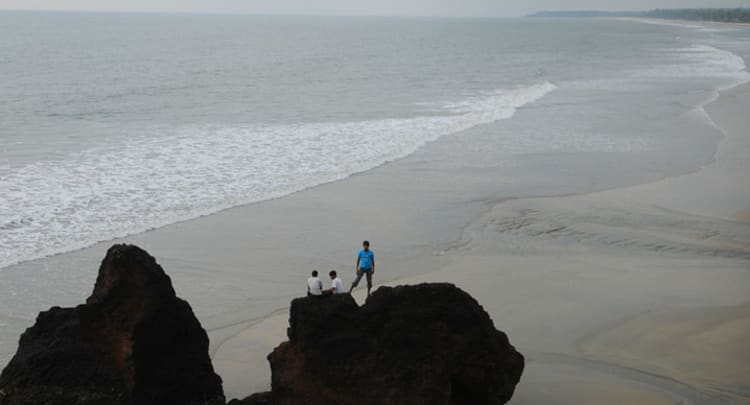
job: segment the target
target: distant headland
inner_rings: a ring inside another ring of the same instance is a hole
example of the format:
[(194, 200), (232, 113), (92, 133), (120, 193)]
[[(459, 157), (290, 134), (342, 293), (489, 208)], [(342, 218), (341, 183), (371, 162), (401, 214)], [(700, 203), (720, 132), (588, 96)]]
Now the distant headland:
[(648, 11), (630, 11), (614, 12), (591, 10), (563, 11), (541, 11), (527, 16), (529, 17), (572, 17), (583, 18), (606, 17), (626, 17), (683, 20), (703, 21), (733, 23), (750, 23), (750, 8), (701, 8), (699, 9), (656, 9)]

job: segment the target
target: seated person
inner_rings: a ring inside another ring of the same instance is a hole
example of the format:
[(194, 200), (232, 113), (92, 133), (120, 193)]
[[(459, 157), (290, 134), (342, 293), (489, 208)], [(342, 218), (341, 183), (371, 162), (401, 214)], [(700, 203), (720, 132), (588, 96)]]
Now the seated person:
[(318, 271), (313, 269), (312, 275), (307, 281), (308, 286), (307, 291), (308, 296), (321, 296), (323, 292), (323, 287), (322, 282), (318, 276)]
[(323, 292), (330, 294), (339, 294), (348, 293), (344, 287), (342, 280), (337, 276), (337, 272), (334, 270), (329, 271), (329, 276), (332, 281), (331, 287)]

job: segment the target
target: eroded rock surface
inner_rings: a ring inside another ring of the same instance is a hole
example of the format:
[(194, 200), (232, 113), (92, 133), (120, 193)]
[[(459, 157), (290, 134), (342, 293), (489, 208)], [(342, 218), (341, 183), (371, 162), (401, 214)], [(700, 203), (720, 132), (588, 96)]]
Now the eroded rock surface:
[(509, 342), (505, 333), (497, 330), (487, 313), (470, 295), (450, 284), (423, 284), (414, 286), (380, 287), (361, 308), (348, 294), (321, 298), (299, 298), (292, 302), (290, 313), (289, 341), (283, 343), (269, 355), (272, 371), (271, 401), (276, 405), (307, 404), (372, 405), (389, 404), (396, 405), (443, 404), (490, 405), (506, 403), (511, 397), (523, 371), (524, 359)]
[(116, 245), (109, 249), (100, 267), (94, 291), (84, 304), (71, 308), (53, 308), (39, 314), (36, 323), (21, 336), (18, 351), (0, 376), (0, 389), (4, 394), (0, 399), (1, 405), (42, 404), (111, 404), (165, 404), (204, 405), (225, 404), (220, 376), (215, 374), (208, 353), (208, 336), (193, 313), (189, 304), (176, 296), (169, 277), (150, 255), (136, 246)]

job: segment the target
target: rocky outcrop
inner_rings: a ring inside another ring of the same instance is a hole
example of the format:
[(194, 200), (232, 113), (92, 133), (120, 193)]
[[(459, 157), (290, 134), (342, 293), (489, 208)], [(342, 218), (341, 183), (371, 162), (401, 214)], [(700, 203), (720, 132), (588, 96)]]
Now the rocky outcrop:
[(348, 294), (321, 298), (301, 298), (293, 300), (290, 312), (289, 341), (283, 343), (268, 356), (272, 371), (272, 390), (269, 402), (242, 402), (247, 403), (272, 403), (276, 405), (306, 404), (375, 405), (464, 404), (468, 405), (503, 404), (510, 399), (523, 371), (525, 358), (511, 346), (506, 335), (496, 329), (490, 317), (470, 295), (450, 284), (423, 284), (414, 286), (380, 287), (361, 308)]
[[(233, 401), (229, 405), (373, 405), (378, 404), (405, 405), (496, 405), (509, 401), (524, 369), (524, 358), (495, 327), (488, 314), (471, 296), (450, 284), (424, 284), (412, 286), (380, 287), (361, 308), (348, 294), (294, 299), (290, 309), (289, 339), (268, 355), (272, 373), (272, 391)], [(169, 278), (151, 256), (136, 246), (116, 245), (110, 248), (100, 267), (94, 291), (85, 303), (74, 308), (53, 308), (39, 314), (36, 323), (21, 336), (18, 351), (0, 375), (0, 405), (168, 405), (224, 405), (221, 379), (215, 374), (208, 353), (208, 337), (187, 302), (177, 297)]]
[(39, 314), (36, 323), (21, 336), (17, 353), (0, 375), (0, 405), (42, 404), (51, 405), (64, 404), (155, 405), (159, 404), (202, 405), (225, 404), (220, 376), (215, 374), (208, 353), (208, 338), (188, 303), (177, 297), (168, 276), (149, 254), (135, 246), (116, 245), (109, 249), (101, 265), (93, 293), (84, 304), (73, 308), (53, 308)]
[(273, 405), (273, 400), (271, 392), (266, 392), (262, 393), (258, 393), (251, 395), (251, 396), (241, 400), (237, 399), (234, 399), (229, 402), (228, 405)]

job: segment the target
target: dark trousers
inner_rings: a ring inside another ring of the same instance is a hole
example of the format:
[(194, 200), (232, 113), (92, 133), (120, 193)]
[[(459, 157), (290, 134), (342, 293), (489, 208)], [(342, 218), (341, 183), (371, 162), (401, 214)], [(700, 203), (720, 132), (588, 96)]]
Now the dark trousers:
[(358, 269), (356, 278), (352, 284), (352, 288), (356, 288), (359, 283), (363, 275), (366, 275), (367, 286), (369, 290), (370, 289), (372, 288), (372, 269)]

